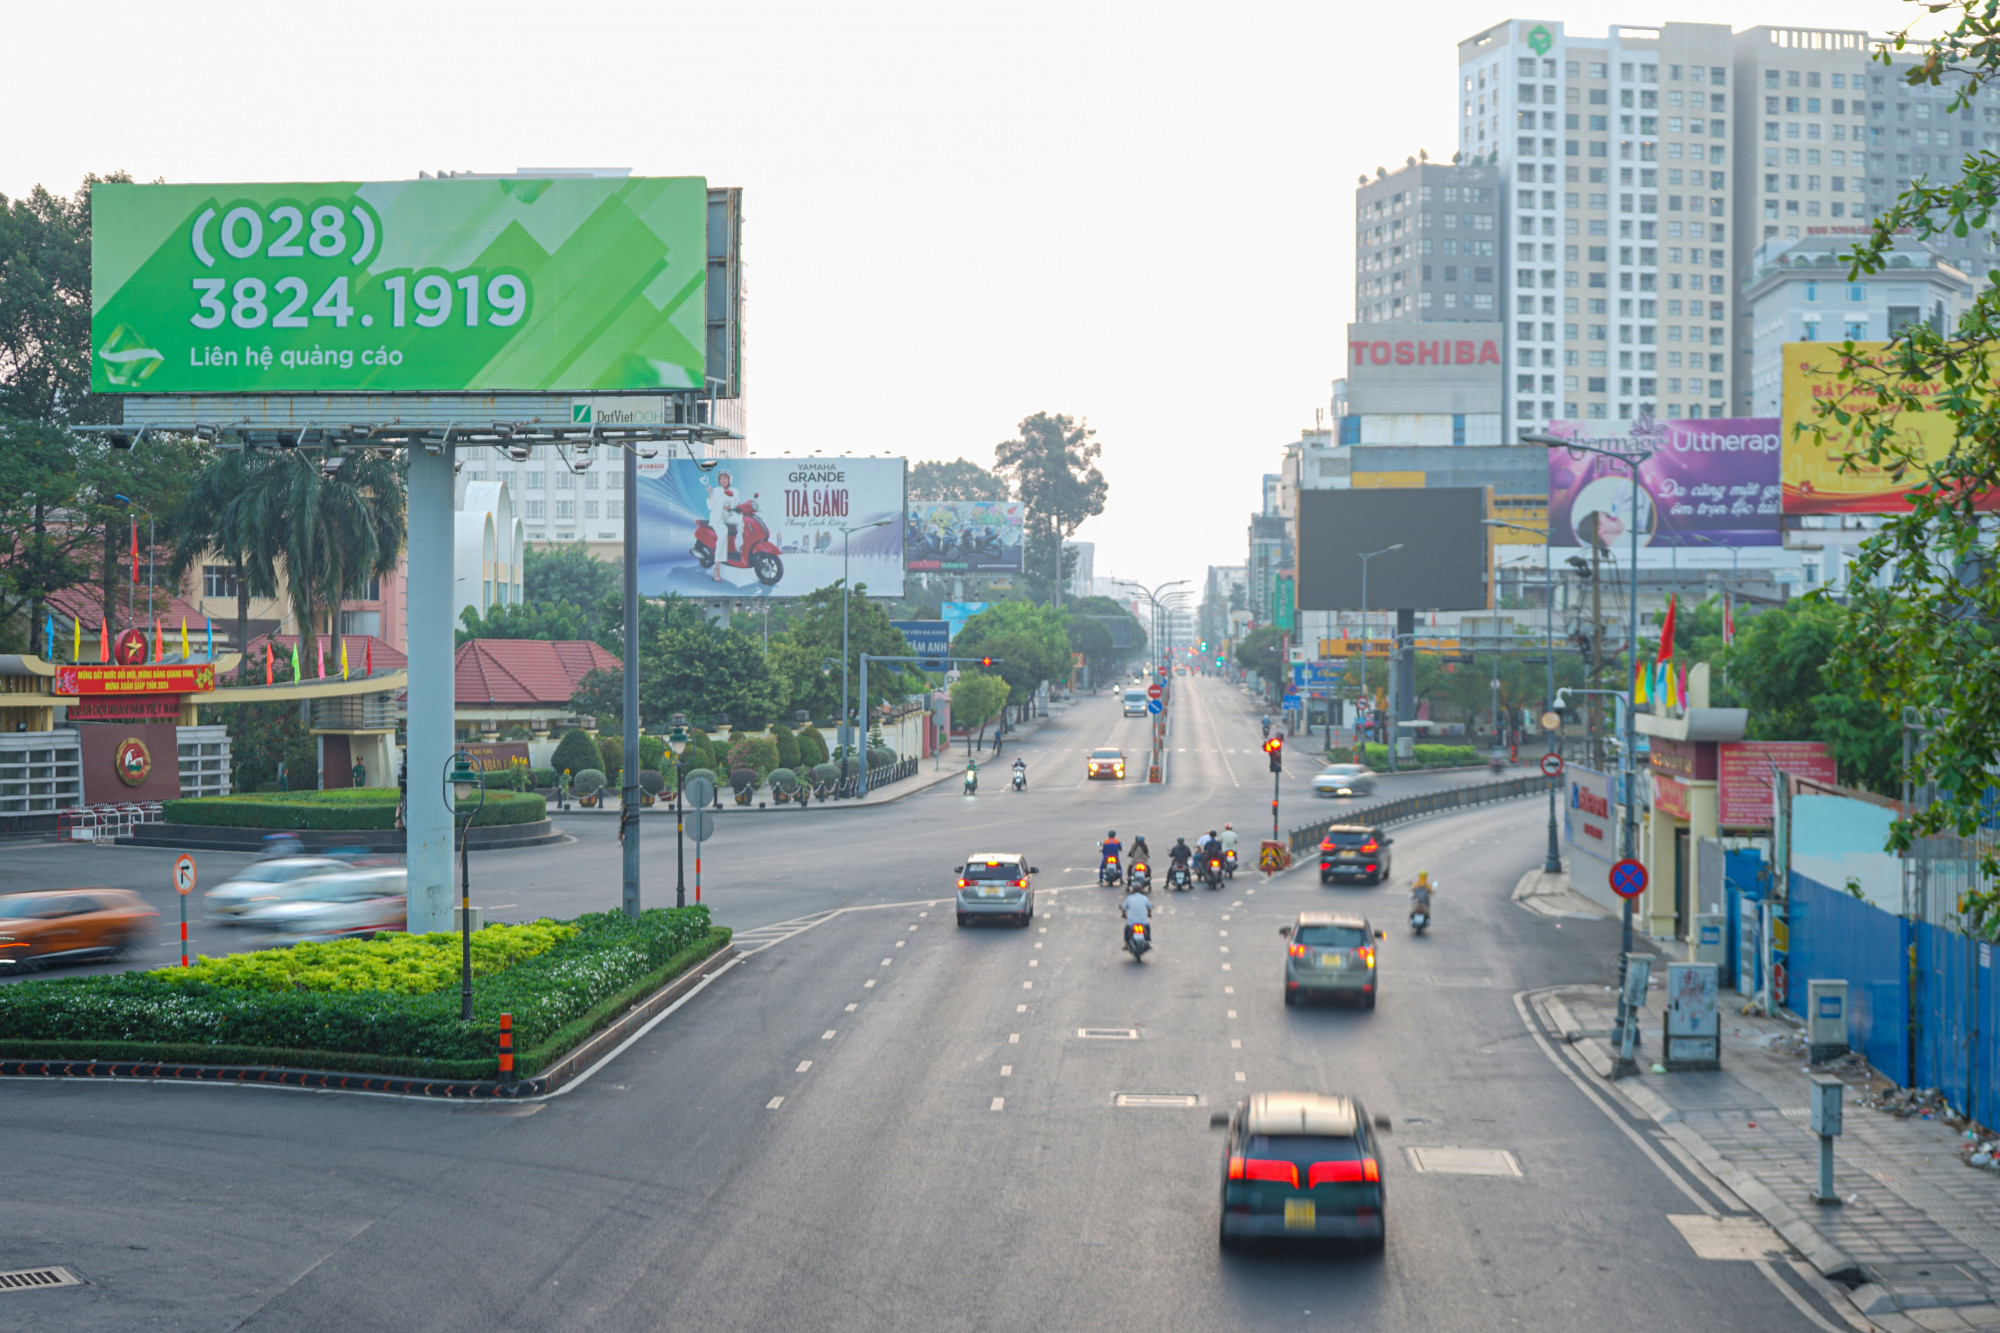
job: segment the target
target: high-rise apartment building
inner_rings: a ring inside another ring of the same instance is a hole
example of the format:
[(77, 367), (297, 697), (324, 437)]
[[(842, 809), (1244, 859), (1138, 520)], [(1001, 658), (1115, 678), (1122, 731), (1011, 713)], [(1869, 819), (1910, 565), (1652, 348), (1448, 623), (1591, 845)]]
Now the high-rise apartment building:
[(1459, 43), (1460, 153), (1498, 165), (1504, 183), (1502, 297), (1508, 334), (1505, 418), (1512, 431), (1539, 428), (1552, 418), (1722, 417), (1728, 410), (1733, 346), (1732, 294), (1733, 38), (1728, 25), (1669, 23), (1655, 27), (1614, 27), (1602, 38), (1573, 37), (1556, 21), (1510, 20)]
[[(1937, 87), (1908, 85), (1902, 76), (1919, 61), (1917, 50), (1912, 49), (1894, 54), (1890, 69), (1874, 62), (1867, 66), (1869, 152), (1866, 181), (1867, 217), (1874, 218), (1919, 177), (1933, 185), (1951, 184), (1961, 176), (1964, 158), (1975, 150), (2000, 151), (2000, 102), (1969, 106), (1952, 113), (1948, 107), (1964, 82), (1961, 76), (1944, 76)], [(1993, 231), (1957, 238), (1948, 233), (1926, 239), (1949, 263), (1984, 284), (1996, 261)], [(1850, 96), (1859, 85), (1850, 72)]]
[(1433, 162), (1410, 157), (1403, 168), (1362, 178), (1356, 193), (1356, 322), (1488, 322), (1497, 319), (1500, 290), (1500, 171), (1494, 166)]

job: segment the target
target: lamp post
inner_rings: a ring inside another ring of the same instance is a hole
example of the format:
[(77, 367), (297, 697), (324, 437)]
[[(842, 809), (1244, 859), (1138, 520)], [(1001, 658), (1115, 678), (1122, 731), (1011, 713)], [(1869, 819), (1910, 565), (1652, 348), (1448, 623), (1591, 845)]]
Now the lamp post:
[[(470, 824), (484, 806), (483, 765), (466, 750), (460, 747), (449, 759), (444, 777), (448, 807), (453, 810), (460, 833), (461, 889), (460, 925), (462, 941), (461, 977), (461, 1019), (469, 1022), (473, 1016), (473, 1003), (470, 942), (469, 857), (467, 848)], [(476, 794), (477, 802), (468, 811), (467, 804)]]
[(853, 533), (887, 525), (893, 520), (883, 519), (874, 522), (840, 529), (843, 539), (842, 653), (841, 658), (842, 681), (841, 700), (842, 714), (836, 736), (842, 746), (843, 777), (845, 777), (845, 765), (851, 760), (853, 744), (847, 737), (849, 712), (849, 601), (851, 590), (849, 558), (849, 541)]
[[(1362, 564), (1361, 600), (1362, 628), (1362, 654), (1363, 669), (1360, 683), (1356, 693), (1357, 700), (1365, 694), (1366, 686), (1365, 666), (1368, 653), (1368, 639), (1367, 618), (1368, 604), (1367, 587), (1369, 563), (1373, 558), (1403, 549), (1405, 544), (1397, 543), (1374, 552), (1358, 554)], [(1394, 736), (1390, 727), (1384, 727), (1384, 734), (1389, 770), (1395, 772)], [(1392, 652), (1389, 670), (1394, 671), (1394, 656)], [(1365, 764), (1365, 744), (1362, 756)]]
[[(1554, 638), (1553, 632), (1554, 588), (1552, 569), (1552, 546), (1547, 528), (1538, 529), (1525, 525), (1491, 518), (1484, 520), (1488, 527), (1509, 528), (1542, 535), (1545, 555), (1545, 637), (1547, 680), (1546, 707), (1552, 709), (1556, 697), (1553, 666)], [(1548, 839), (1544, 871), (1551, 874), (1560, 873), (1561, 863), (1557, 829), (1557, 795), (1558, 779), (1551, 777), (1549, 790)], [(1548, 754), (1555, 754), (1558, 747), (1558, 733), (1545, 728)]]
[[(129, 497), (117, 493), (113, 498), (119, 501), (129, 508), (137, 507), (148, 519), (148, 547), (147, 572), (148, 594), (148, 624), (153, 620), (154, 536), (154, 516), (150, 510), (139, 506)], [(136, 611), (134, 599), (128, 597), (128, 616)], [(134, 581), (136, 583), (137, 570), (135, 564)]]
[(685, 867), (683, 801), (684, 776), (679, 762), (689, 743), (686, 714), (672, 714), (666, 743), (675, 760), (675, 805), (677, 844), (676, 908), (685, 907)]
[[(1636, 665), (1639, 639), (1638, 612), (1638, 580), (1640, 467), (1652, 456), (1653, 450), (1615, 451), (1542, 433), (1523, 432), (1521, 438), (1527, 443), (1596, 454), (1627, 465), (1631, 481), (1631, 506), (1626, 520), (1630, 542), (1628, 611), (1629, 615), (1628, 649)], [(1635, 700), (1628, 698), (1620, 746), (1621, 856), (1631, 860), (1636, 853), (1636, 822), (1633, 762), (1635, 746)], [(1625, 1000), (1626, 964), (1633, 947), (1635, 898), (1623, 900), (1621, 947), (1618, 980), (1619, 1007), (1614, 1042), (1622, 1050), (1627, 1025), (1632, 1019)], [(1601, 531), (1593, 538), (1593, 546), (1603, 546)]]

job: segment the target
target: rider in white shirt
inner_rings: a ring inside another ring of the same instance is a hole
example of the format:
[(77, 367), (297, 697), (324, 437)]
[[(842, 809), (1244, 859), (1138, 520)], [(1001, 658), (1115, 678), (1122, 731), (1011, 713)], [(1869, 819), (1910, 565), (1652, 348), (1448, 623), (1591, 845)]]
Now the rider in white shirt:
[(1125, 922), (1128, 926), (1135, 923), (1146, 927), (1150, 935), (1150, 900), (1147, 894), (1135, 891), (1128, 894), (1121, 904)]
[(1233, 829), (1233, 825), (1226, 823), (1218, 838), (1225, 853), (1233, 852), (1237, 849), (1238, 836)]

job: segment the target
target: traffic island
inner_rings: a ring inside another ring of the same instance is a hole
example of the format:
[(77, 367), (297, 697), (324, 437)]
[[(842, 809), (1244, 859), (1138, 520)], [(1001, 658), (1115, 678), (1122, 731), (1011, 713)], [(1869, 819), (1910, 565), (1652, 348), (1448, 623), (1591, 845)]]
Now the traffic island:
[[(397, 824), (399, 796), (394, 788), (357, 788), (320, 791), (247, 793), (233, 796), (184, 799), (163, 803), (161, 823), (135, 826), (131, 834), (118, 840), (123, 845), (170, 847), (181, 850), (260, 851), (273, 833), (291, 833), (307, 851), (355, 849), (381, 853), (402, 852), (406, 847), (406, 831)], [(486, 791), (484, 804), (473, 818), (466, 838), (472, 850), (497, 850), (554, 843), (563, 840), (548, 817), (545, 799), (537, 793)]]
[[(459, 936), (392, 934), (203, 959), (194, 967), (84, 977), (24, 980), (0, 991), (0, 1076), (109, 1077), (235, 1082), (467, 1098), (527, 1097), (553, 1090), (615, 1042), (723, 966), (733, 952), (728, 929), (712, 927), (706, 907), (644, 911), (635, 921), (615, 912), (487, 928), (473, 934), (474, 1018), (460, 1019)], [(503, 1074), (502, 1027), (510, 1027), (514, 1071)]]

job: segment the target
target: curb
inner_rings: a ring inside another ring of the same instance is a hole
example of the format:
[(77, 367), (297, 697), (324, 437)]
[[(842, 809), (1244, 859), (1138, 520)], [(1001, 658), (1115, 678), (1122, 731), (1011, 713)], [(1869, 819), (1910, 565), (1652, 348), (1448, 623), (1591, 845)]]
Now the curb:
[(218, 1066), (139, 1061), (0, 1059), (0, 1077), (203, 1082), (479, 1101), (512, 1100), (547, 1095), (573, 1080), (602, 1054), (739, 956), (733, 940), (632, 1006), (621, 1016), (533, 1078), (506, 1083), (495, 1080), (456, 1080), (263, 1066)]

